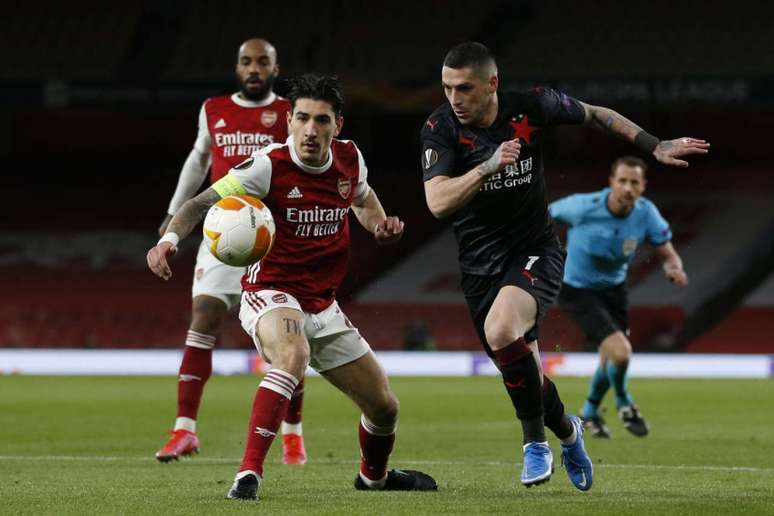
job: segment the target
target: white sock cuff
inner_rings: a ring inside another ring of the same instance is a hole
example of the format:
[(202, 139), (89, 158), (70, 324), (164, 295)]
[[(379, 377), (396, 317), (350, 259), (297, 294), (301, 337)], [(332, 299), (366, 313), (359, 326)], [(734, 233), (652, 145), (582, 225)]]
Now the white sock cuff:
[(196, 431), (196, 420), (186, 417), (177, 417), (175, 422), (174, 429), (175, 430), (183, 429), (195, 433)]
[(381, 479), (376, 481), (372, 480), (367, 477), (361, 472), (359, 472), (359, 477), (370, 489), (374, 489), (379, 490), (383, 489), (386, 483), (387, 474)]
[(188, 330), (186, 337), (185, 345), (201, 349), (213, 349), (215, 345), (217, 337), (215, 336), (202, 333), (191, 330)]
[(360, 421), (363, 428), (370, 434), (378, 436), (386, 436), (395, 433), (397, 425), (397, 422), (389, 426), (379, 426), (370, 421), (364, 414), (361, 414), (361, 419)]
[(579, 435), (575, 426), (576, 425), (572, 425), (573, 431), (570, 435), (563, 439), (560, 439), (562, 443), (569, 446), (570, 445), (574, 444), (577, 440), (578, 435)]
[(290, 374), (279, 369), (271, 369), (264, 377), (260, 383), (258, 388), (265, 388), (273, 391), (285, 397), (289, 400), (292, 398), (293, 392), (300, 381)]
[(283, 421), (281, 425), (281, 431), (283, 435), (290, 434), (303, 435), (303, 430), (301, 422), (293, 424)]

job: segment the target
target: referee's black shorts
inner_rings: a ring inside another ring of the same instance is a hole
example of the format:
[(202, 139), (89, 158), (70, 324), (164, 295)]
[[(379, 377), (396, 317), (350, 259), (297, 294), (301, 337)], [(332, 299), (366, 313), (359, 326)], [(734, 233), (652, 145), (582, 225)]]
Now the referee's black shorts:
[(499, 291), (506, 286), (516, 286), (530, 293), (537, 302), (537, 315), (535, 324), (524, 336), (528, 343), (538, 339), (539, 322), (556, 299), (561, 286), (566, 253), (560, 247), (547, 247), (530, 254), (510, 256), (501, 272), (495, 275), (486, 276), (462, 273), (462, 289), (476, 330), (486, 352), (493, 358), (493, 353), (486, 340), (484, 329), (484, 323), (491, 307)]
[(559, 303), (561, 308), (572, 316), (584, 332), (588, 341), (594, 346), (598, 346), (605, 338), (614, 333), (620, 331), (628, 336), (629, 332), (628, 309), (628, 295), (624, 283), (609, 288), (597, 290), (573, 287), (563, 282), (559, 298)]

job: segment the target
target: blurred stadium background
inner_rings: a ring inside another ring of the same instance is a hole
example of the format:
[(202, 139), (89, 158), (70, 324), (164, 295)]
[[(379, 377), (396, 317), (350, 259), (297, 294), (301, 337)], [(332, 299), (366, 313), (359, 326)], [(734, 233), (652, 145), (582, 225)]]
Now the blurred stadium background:
[[(338, 297), (376, 351), (412, 348), (476, 352), (480, 349), (459, 290), (455, 246), (447, 223), (435, 220), (425, 208), (419, 160), (418, 130), (426, 117), (443, 99), (439, 83), (440, 62), (449, 46), (468, 39), (483, 41), (496, 52), (505, 89), (546, 83), (585, 101), (613, 107), (660, 137), (696, 136), (713, 144), (711, 155), (694, 159), (686, 171), (651, 167), (648, 192), (673, 226), (675, 243), (692, 281), (681, 291), (667, 283), (654, 256), (644, 249), (630, 273), (634, 351), (672, 353), (679, 359), (695, 353), (771, 354), (774, 350), (774, 219), (771, 124), (774, 107), (774, 7), (757, 0), (544, 2), (536, 0), (442, 2), (438, 0), (382, 3), (336, 0), (307, 5), (223, 0), (101, 2), (94, 0), (34, 3), (13, 0), (0, 21), (0, 154), (3, 165), (3, 213), (0, 237), (0, 349), (0, 373), (25, 372), (36, 349), (167, 349), (173, 374), (190, 317), (190, 286), (196, 239), (191, 237), (174, 263), (174, 278), (166, 284), (147, 272), (144, 253), (153, 244), (181, 166), (194, 140), (199, 106), (206, 97), (234, 92), (233, 69), (238, 43), (251, 36), (262, 36), (276, 44), (283, 75), (307, 71), (336, 73), (343, 79), (348, 102), (343, 136), (357, 141), (370, 165), (370, 180), (385, 205), (408, 221), (406, 238), (397, 248), (378, 249), (363, 231), (354, 231), (351, 272)], [(604, 187), (610, 162), (634, 149), (589, 130), (563, 129), (553, 132), (547, 155), (547, 182), (552, 197)], [(556, 307), (544, 321), (541, 348), (548, 351), (589, 351), (578, 329)], [(218, 349), (250, 350), (251, 346), (234, 317), (218, 344)], [(772, 362), (764, 362), (756, 376), (774, 375)]]

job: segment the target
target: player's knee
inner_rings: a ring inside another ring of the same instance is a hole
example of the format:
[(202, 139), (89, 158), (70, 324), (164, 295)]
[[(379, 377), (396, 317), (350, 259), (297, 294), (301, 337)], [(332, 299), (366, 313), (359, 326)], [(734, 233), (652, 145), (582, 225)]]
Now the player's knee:
[(605, 338), (601, 346), (606, 356), (614, 365), (619, 366), (627, 364), (630, 360), (632, 355), (632, 348), (630, 342), (622, 332), (618, 331)]
[(227, 306), (221, 301), (213, 298), (201, 297), (196, 297), (193, 303), (191, 329), (195, 331), (209, 335), (216, 335), (220, 330), (227, 312)]
[(500, 349), (510, 344), (523, 335), (523, 331), (520, 334), (519, 327), (521, 325), (513, 324), (513, 321), (507, 321), (499, 317), (488, 317), (484, 326), (484, 330), (487, 342), (492, 349)]
[(397, 422), (399, 411), (399, 400), (392, 391), (388, 391), (372, 404), (367, 412), (366, 417), (377, 425), (382, 426), (389, 426), (393, 425)]
[(310, 357), (310, 349), (305, 339), (291, 342), (276, 343), (277, 345), (271, 346), (272, 350), (271, 359), (273, 365), (286, 371), (301, 379), (309, 363)]
[(500, 349), (508, 345), (521, 337), (534, 326), (535, 322), (534, 316), (526, 316), (523, 310), (511, 310), (505, 311), (496, 309), (491, 309), (484, 323), (484, 332), (489, 346), (493, 349)]

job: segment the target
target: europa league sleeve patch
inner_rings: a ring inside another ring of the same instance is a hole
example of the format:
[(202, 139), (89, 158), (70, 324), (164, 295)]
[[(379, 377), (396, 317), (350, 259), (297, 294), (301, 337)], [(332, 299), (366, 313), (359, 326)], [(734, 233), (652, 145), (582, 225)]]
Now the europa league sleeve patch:
[(439, 161), (439, 156), (438, 152), (434, 149), (430, 147), (426, 147), (423, 152), (423, 156), (422, 160), (424, 169), (428, 170), (434, 166)]

